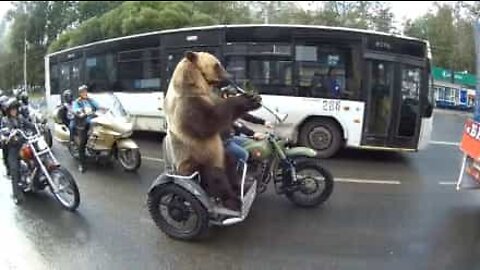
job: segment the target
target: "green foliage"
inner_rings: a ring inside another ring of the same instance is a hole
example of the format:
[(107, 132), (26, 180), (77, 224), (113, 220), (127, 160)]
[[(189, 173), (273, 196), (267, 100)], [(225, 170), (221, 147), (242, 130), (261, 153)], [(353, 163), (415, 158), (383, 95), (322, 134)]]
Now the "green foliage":
[(473, 17), (467, 16), (461, 16), (463, 7), (459, 5), (437, 4), (435, 11), (425, 15), (412, 21), (408, 21), (405, 26), (404, 32), (406, 35), (429, 40), (432, 48), (433, 62), (435, 65), (450, 69), (475, 72), (475, 56), (473, 22)]
[(207, 14), (193, 9), (195, 3), (189, 2), (164, 2), (148, 1), (144, 2), (138, 1), (129, 1), (121, 4), (116, 8), (98, 17), (91, 18), (83, 23), (76, 29), (70, 32), (63, 37), (52, 44), (49, 49), (50, 52), (69, 47), (102, 39), (134, 34), (153, 31), (191, 26), (198, 26), (218, 23), (219, 22)]

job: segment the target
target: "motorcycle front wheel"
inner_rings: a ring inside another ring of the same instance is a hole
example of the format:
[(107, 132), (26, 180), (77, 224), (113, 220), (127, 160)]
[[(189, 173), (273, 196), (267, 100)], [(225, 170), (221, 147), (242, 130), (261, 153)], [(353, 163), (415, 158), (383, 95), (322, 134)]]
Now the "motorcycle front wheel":
[(136, 171), (140, 166), (141, 164), (141, 154), (139, 149), (137, 148), (133, 148), (135, 149), (119, 149), (117, 155), (118, 160), (123, 168), (127, 171), (132, 172)]
[(59, 203), (66, 209), (70, 211), (75, 211), (78, 207), (80, 203), (80, 196), (78, 187), (73, 177), (67, 169), (61, 168), (57, 168), (50, 172), (50, 176), (53, 182), (57, 187), (58, 191), (56, 193), (53, 187), (50, 187), (51, 192)]
[(322, 204), (329, 198), (333, 191), (334, 185), (334, 179), (330, 172), (324, 168), (319, 164), (320, 160), (313, 158), (304, 158), (295, 160), (296, 178), (297, 176), (298, 186), (291, 191), (286, 193), (287, 198), (296, 205), (298, 206), (307, 208), (316, 206)]

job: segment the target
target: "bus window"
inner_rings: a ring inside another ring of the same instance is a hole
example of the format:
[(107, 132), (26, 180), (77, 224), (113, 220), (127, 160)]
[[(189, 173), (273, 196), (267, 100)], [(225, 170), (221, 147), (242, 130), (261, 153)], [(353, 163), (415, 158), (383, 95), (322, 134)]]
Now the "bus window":
[(411, 137), (415, 135), (417, 119), (419, 114), (419, 99), (421, 83), (421, 70), (420, 68), (404, 66), (402, 73), (401, 95), (400, 110), (400, 122), (397, 131), (397, 136)]
[(60, 89), (60, 82), (59, 69), (59, 65), (57, 64), (53, 65), (51, 65), (50, 70), (50, 94), (53, 95), (60, 94), (61, 90)]
[(255, 89), (258, 89), (261, 94), (284, 95), (293, 95), (292, 80), (292, 61), (274, 60), (268, 60), (250, 59), (248, 62), (248, 79)]
[(299, 96), (309, 97), (324, 98), (328, 97), (333, 98), (340, 98), (352, 95), (347, 90), (349, 74), (352, 74), (351, 59), (351, 54), (348, 49), (340, 49), (327, 46), (307, 46), (299, 45), (295, 47), (296, 54), (295, 58), (298, 72), (298, 78)]
[(124, 91), (133, 90), (137, 91), (146, 90), (160, 91), (160, 72), (161, 68), (160, 61), (160, 52), (158, 48), (149, 48), (147, 49), (120, 52), (118, 55), (118, 80), (117, 80), (114, 88), (118, 91)]
[(60, 69), (59, 88), (60, 92), (66, 89), (70, 89), (70, 67), (69, 63), (63, 63), (62, 65), (61, 63)]
[(86, 82), (90, 87), (90, 91), (94, 92), (97, 91), (102, 91), (111, 90), (110, 88), (111, 84), (114, 80), (115, 72), (115, 65), (113, 65), (113, 58), (111, 54), (107, 55), (100, 55), (90, 56), (86, 58), (85, 63), (86, 70), (85, 75)]
[(241, 84), (245, 83), (246, 77), (246, 61), (245, 57), (241, 56), (231, 56), (226, 59), (226, 63), (227, 63), (225, 67), (226, 71), (231, 75), (233, 80), (238, 83)]

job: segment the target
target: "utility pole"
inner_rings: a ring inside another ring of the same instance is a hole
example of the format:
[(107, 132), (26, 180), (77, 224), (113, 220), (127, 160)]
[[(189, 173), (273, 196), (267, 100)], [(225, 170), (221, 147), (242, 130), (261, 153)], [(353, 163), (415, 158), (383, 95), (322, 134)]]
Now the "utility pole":
[(24, 47), (24, 64), (23, 62), (24, 70), (24, 89), (28, 95), (27, 84), (27, 45), (26, 34), (26, 30), (25, 30)]
[[(27, 43), (26, 32), (27, 28), (25, 26), (24, 31), (24, 64), (23, 62), (24, 70), (24, 90), (28, 95), (27, 84)], [(24, 4), (24, 13), (26, 17), (27, 15), (26, 4), (25, 6)]]

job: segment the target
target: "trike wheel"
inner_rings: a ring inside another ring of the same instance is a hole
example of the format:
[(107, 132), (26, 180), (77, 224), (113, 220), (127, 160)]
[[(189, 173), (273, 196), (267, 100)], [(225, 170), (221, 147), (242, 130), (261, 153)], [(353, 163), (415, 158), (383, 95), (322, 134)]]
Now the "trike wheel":
[(174, 184), (166, 184), (156, 188), (148, 197), (148, 207), (151, 217), (159, 228), (161, 230), (170, 237), (181, 240), (194, 240), (199, 239), (206, 235), (209, 223), (208, 212), (198, 199), (193, 195), (184, 189)]
[(303, 207), (314, 207), (326, 201), (330, 196), (333, 191), (334, 185), (333, 177), (330, 172), (325, 169), (319, 164), (319, 160), (312, 158), (306, 158), (304, 159), (296, 160), (296, 176), (299, 183), (297, 187), (292, 191), (286, 193), (287, 198), (296, 205)]

